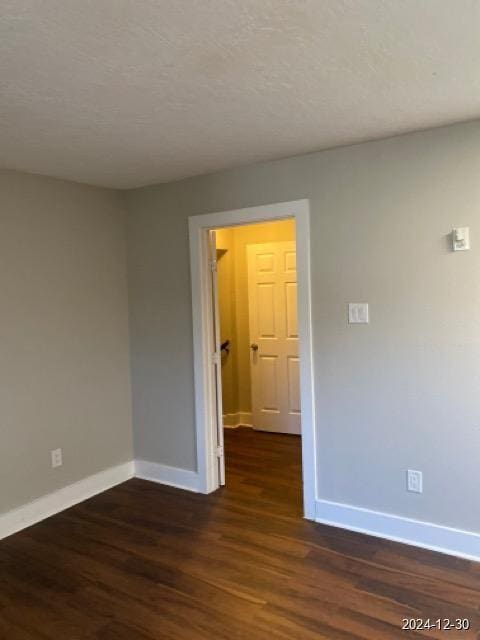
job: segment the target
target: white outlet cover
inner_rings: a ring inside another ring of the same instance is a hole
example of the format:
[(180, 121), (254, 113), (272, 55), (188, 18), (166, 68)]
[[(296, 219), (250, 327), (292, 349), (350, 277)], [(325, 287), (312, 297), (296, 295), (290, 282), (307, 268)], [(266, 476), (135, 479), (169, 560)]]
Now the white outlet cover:
[(368, 303), (349, 303), (348, 308), (348, 322), (351, 324), (365, 324), (369, 323), (369, 307)]
[(421, 471), (415, 470), (407, 470), (407, 490), (410, 492), (419, 493), (423, 493), (423, 475)]
[(53, 450), (51, 452), (51, 462), (52, 468), (54, 468), (62, 466), (63, 462), (62, 455), (62, 450), (63, 449), (60, 448)]

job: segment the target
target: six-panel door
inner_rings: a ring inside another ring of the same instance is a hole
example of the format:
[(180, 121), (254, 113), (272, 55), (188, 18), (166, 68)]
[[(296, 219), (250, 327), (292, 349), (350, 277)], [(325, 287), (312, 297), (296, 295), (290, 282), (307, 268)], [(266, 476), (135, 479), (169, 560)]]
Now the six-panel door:
[(254, 428), (262, 430), (297, 434), (301, 433), (297, 305), (296, 243), (292, 241), (251, 245), (247, 247), (248, 260), (249, 320), (251, 349), (250, 354), (252, 394), (252, 420)]

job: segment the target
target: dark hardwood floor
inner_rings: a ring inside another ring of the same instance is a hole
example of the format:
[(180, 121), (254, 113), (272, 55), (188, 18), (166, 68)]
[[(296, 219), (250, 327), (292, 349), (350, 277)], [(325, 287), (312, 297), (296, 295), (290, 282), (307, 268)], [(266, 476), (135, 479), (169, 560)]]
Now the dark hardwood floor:
[[(301, 518), (300, 447), (299, 438), (240, 429), (226, 432), (227, 487), (207, 497), (134, 479), (0, 542), (0, 638), (8, 640), (63, 640), (86, 639), (111, 640), (195, 639), (255, 640), (352, 639), (357, 638), (385, 640), (405, 637), (478, 638), (480, 616), (480, 565), (454, 558), (305, 521)], [(467, 631), (401, 631), (402, 618), (469, 618), (472, 627)]]

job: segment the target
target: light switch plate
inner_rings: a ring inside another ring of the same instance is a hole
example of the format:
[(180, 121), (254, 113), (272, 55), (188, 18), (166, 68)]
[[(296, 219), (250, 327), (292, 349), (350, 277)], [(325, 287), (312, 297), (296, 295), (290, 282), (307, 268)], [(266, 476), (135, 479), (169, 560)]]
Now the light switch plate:
[(470, 242), (469, 227), (461, 227), (457, 228), (454, 228), (452, 232), (453, 251), (468, 251), (470, 248)]
[(348, 308), (348, 320), (350, 324), (369, 323), (369, 307), (368, 303), (349, 303)]

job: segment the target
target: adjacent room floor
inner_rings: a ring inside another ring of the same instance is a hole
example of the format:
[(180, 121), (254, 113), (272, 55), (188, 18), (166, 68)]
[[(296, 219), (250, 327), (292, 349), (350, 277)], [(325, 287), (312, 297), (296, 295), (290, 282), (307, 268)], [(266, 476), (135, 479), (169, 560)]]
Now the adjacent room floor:
[[(0, 638), (11, 640), (47, 639), (62, 640), (93, 639), (107, 640), (200, 639), (284, 640), (422, 637), (476, 638), (479, 629), (480, 566), (463, 560), (308, 522), (301, 518), (300, 441), (298, 437), (239, 429), (226, 432), (227, 487), (207, 497), (134, 479), (0, 542)], [(403, 618), (470, 618), (470, 631), (401, 631)]]

